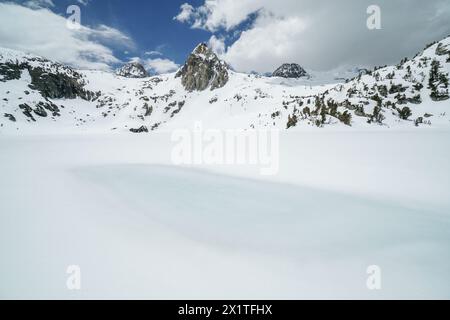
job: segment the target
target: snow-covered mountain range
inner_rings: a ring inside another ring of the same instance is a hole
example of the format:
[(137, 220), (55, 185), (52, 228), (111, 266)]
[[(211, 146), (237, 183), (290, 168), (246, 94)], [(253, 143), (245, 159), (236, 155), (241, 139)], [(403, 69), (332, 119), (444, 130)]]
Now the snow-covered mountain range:
[(450, 36), (443, 40), (431, 45), (411, 59), (404, 59), (396, 66), (387, 66), (364, 72), (350, 80), (320, 83), (320, 77), (302, 77), (298, 79), (259, 76), (234, 72), (204, 44), (197, 46), (184, 65), (176, 73), (147, 77), (138, 65), (127, 65), (116, 73), (87, 70), (79, 70), (36, 56), (0, 47), (0, 133), (117, 132), (134, 132), (138, 133), (192, 126), (195, 121), (201, 121), (206, 126), (213, 128), (267, 129), (271, 128), (297, 130), (308, 128), (333, 126), (342, 127), (450, 127), (450, 104), (448, 83), (450, 71)]

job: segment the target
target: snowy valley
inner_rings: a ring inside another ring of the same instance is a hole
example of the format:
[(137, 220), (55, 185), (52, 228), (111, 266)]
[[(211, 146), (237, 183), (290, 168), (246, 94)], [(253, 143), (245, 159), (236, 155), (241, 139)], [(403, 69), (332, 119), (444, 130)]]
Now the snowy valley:
[[(0, 298), (77, 299), (382, 299), (450, 298), (450, 106), (448, 82), (450, 71), (450, 36), (399, 64), (363, 71), (346, 81), (325, 73), (316, 73), (289, 65), (277, 71), (275, 77), (235, 72), (204, 44), (198, 45), (182, 67), (175, 73), (150, 76), (138, 65), (128, 65), (116, 72), (78, 70), (46, 59), (5, 48), (0, 51)], [(260, 176), (258, 165), (174, 165), (171, 156), (173, 149), (172, 131), (182, 128), (192, 129), (197, 120), (206, 128), (252, 130), (279, 129), (279, 170), (274, 176)], [(66, 290), (67, 266), (80, 266), (82, 277), (82, 290)], [(375, 265), (382, 269), (382, 290), (367, 289), (367, 267)]]

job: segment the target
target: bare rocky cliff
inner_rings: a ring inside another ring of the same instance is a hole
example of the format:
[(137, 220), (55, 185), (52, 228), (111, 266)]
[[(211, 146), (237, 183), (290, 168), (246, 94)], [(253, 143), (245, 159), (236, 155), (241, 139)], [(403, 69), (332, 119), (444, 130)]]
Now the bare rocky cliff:
[(191, 53), (183, 67), (177, 72), (176, 77), (181, 77), (182, 83), (187, 91), (202, 91), (208, 88), (212, 90), (225, 86), (229, 79), (228, 68), (227, 64), (219, 59), (217, 56), (206, 44), (202, 43), (196, 47), (194, 51)]

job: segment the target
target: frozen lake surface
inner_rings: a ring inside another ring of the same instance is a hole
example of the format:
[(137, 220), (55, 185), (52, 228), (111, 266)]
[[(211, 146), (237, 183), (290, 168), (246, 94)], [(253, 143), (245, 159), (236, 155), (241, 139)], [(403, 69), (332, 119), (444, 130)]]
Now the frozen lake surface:
[[(353, 132), (300, 133), (283, 136), (281, 142), (279, 175), (270, 178), (258, 176), (256, 168), (238, 166), (182, 168), (170, 165), (170, 138), (163, 134), (143, 137), (127, 136), (80, 136), (0, 137), (0, 164), (2, 171), (0, 182), (0, 298), (116, 298), (186, 299), (373, 298), (450, 298), (450, 203), (449, 133), (438, 131), (415, 132)], [(80, 291), (69, 291), (66, 287), (68, 265), (80, 265), (83, 285)], [(368, 291), (366, 268), (376, 264), (382, 269), (382, 290)]]

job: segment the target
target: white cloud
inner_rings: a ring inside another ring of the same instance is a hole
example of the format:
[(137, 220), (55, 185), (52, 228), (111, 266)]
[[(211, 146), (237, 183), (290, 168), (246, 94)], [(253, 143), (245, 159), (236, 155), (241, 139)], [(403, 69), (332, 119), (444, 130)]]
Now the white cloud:
[(129, 60), (130, 63), (135, 63), (135, 62), (143, 64), (142, 63), (142, 62), (141, 58), (137, 57), (130, 57)]
[(274, 70), (281, 64), (285, 62), (296, 62), (299, 49), (306, 50), (302, 46), (300, 37), (307, 26), (307, 21), (296, 17), (291, 17), (284, 19), (275, 18), (269, 15), (261, 15), (255, 22), (254, 26), (241, 34), (239, 39), (231, 46), (227, 50), (223, 57), (226, 61), (236, 69), (248, 72), (252, 71), (263, 72)]
[(119, 44), (124, 47), (129, 48), (133, 48), (134, 44), (133, 40), (128, 36), (116, 29), (102, 24), (94, 28), (84, 28), (80, 31), (88, 34), (91, 40), (99, 41), (105, 44), (109, 44), (113, 45), (115, 44)]
[(146, 70), (150, 70), (152, 72), (150, 73), (158, 74), (162, 74), (169, 73), (175, 71), (179, 68), (179, 65), (172, 61), (172, 60), (164, 58), (157, 58), (143, 59), (139, 57), (132, 57), (128, 58), (128, 60), (129, 64), (130, 63), (136, 62), (142, 64)]
[(54, 7), (54, 4), (52, 0), (28, 0), (26, 1), (22, 1), (24, 5), (30, 8), (35, 9), (41, 8)]
[(187, 3), (183, 3), (180, 8), (180, 12), (174, 19), (179, 21), (180, 22), (189, 22), (193, 17), (194, 11), (195, 11), (193, 6)]
[(209, 39), (208, 44), (209, 48), (211, 48), (217, 55), (222, 56), (225, 52), (225, 39), (223, 38), (219, 38), (214, 35)]
[(235, 27), (248, 18), (250, 14), (262, 8), (261, 1), (249, 0), (218, 0), (206, 0), (204, 4), (196, 8), (186, 3), (180, 7), (180, 13), (174, 18), (177, 20), (184, 23), (190, 23), (193, 28), (205, 29), (213, 32), (222, 27), (229, 30)]
[(153, 51), (148, 51), (144, 53), (145, 55), (150, 56), (160, 56), (163, 54), (160, 52), (155, 50)]
[(144, 65), (146, 69), (150, 69), (152, 71), (157, 74), (162, 74), (176, 71), (179, 67), (179, 65), (172, 61), (168, 59), (158, 58), (154, 58), (156, 59), (148, 59), (144, 61)]
[(378, 0), (377, 4), (381, 7), (382, 19), (382, 30), (371, 31), (366, 27), (367, 7), (373, 4), (372, 0), (327, 1), (323, 0), (205, 0), (203, 5), (196, 7), (184, 5), (180, 12), (182, 19), (176, 20), (188, 24), (193, 28), (199, 28), (233, 39), (233, 34), (237, 34), (237, 40), (226, 49), (225, 59), (237, 70), (267, 72), (285, 62), (296, 62), (307, 68), (321, 70), (331, 69), (344, 65), (366, 65), (370, 66), (395, 63), (405, 56), (411, 56), (418, 52), (425, 44), (435, 40), (439, 40), (450, 33), (450, 4), (448, 0), (404, 0), (398, 1)]
[(65, 18), (54, 13), (47, 9), (40, 9), (34, 10), (30, 8), (10, 3), (0, 3), (0, 46), (36, 54), (56, 61), (82, 68), (93, 69), (110, 69), (111, 64), (120, 62), (114, 55), (108, 45), (113, 45), (117, 47), (133, 47), (133, 41), (127, 36), (115, 29), (104, 25), (95, 28), (83, 27), (77, 30), (67, 28)]

